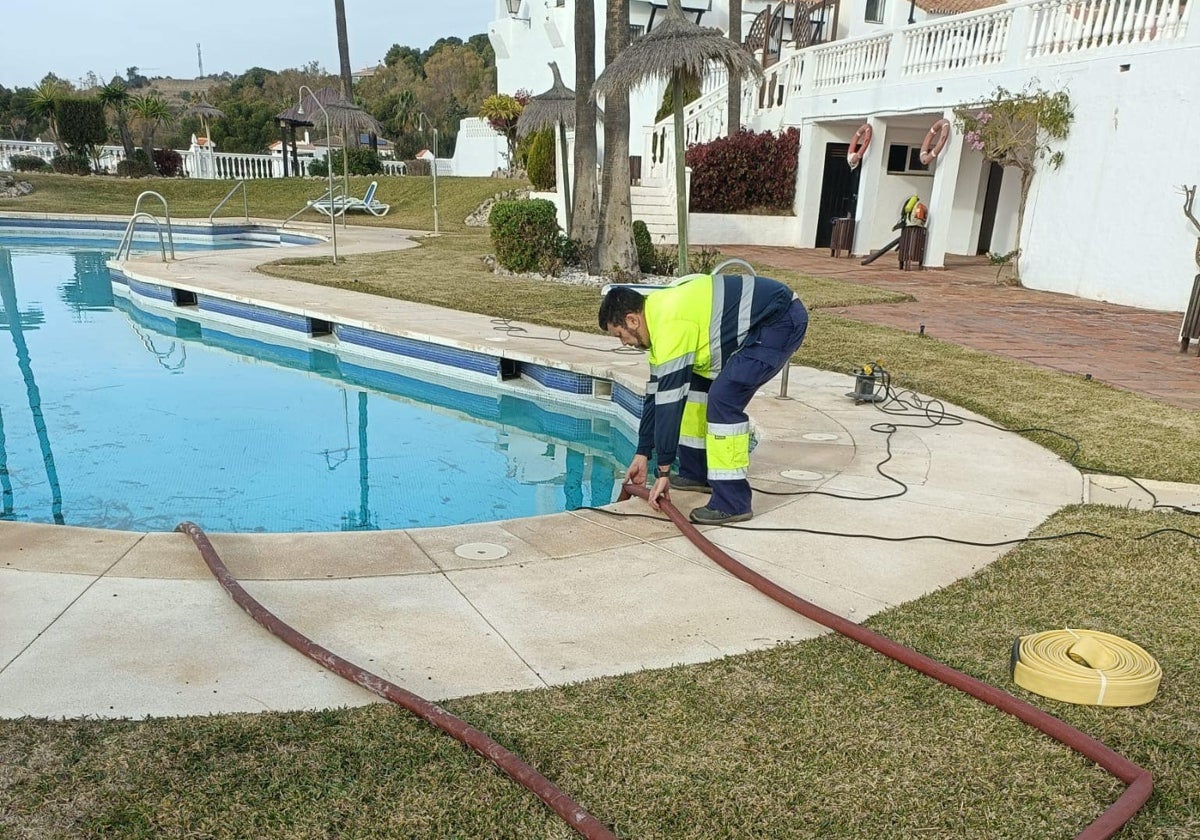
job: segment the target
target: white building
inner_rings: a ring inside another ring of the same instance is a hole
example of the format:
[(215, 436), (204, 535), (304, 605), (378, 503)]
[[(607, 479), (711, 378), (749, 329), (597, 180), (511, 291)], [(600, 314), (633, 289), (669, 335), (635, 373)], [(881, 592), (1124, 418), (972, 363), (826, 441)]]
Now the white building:
[[(1008, 4), (985, 0), (839, 0), (770, 4), (745, 0), (743, 31), (765, 67), (766, 81), (743, 90), (742, 124), (757, 131), (797, 127), (801, 136), (794, 215), (782, 217), (691, 217), (689, 233), (693, 243), (757, 243), (814, 247), (827, 244), (834, 215), (855, 218), (854, 253), (866, 254), (891, 240), (904, 196), (918, 193), (931, 211), (925, 265), (941, 267), (947, 254), (1006, 253), (1014, 244), (1020, 177), (1016, 170), (993, 171), (955, 130), (934, 165), (922, 171), (914, 156), (935, 122), (989, 98), (998, 87), (1068, 92), (1075, 113), (1061, 169), (1039, 168), (1028, 200), (1022, 238), (1021, 277), (1026, 286), (1148, 308), (1182, 311), (1193, 283), (1195, 236), (1183, 213), (1180, 186), (1200, 179), (1200, 24), (1191, 25), (1188, 0), (1025, 0)], [(550, 86), (549, 61), (557, 61), (568, 86), (574, 78), (574, 4), (559, 0), (498, 0), (489, 36), (496, 52), (499, 90), (540, 92)], [(673, 201), (670, 120), (651, 124), (662, 97), (661, 87), (642, 91), (631, 100), (632, 154), (640, 157), (642, 181), (634, 190), (635, 219)], [(726, 84), (717, 74), (707, 79), (702, 97), (687, 107), (686, 142), (705, 142), (725, 134)], [(685, 0), (683, 9), (705, 26), (728, 27), (727, 2)], [(631, 0), (631, 28), (646, 30), (665, 9), (666, 1)], [(866, 123), (874, 135), (860, 166), (852, 171), (844, 160), (852, 137)], [(597, 60), (603, 62), (603, 7), (597, 6)], [(655, 216), (659, 232), (675, 237), (670, 213)]]

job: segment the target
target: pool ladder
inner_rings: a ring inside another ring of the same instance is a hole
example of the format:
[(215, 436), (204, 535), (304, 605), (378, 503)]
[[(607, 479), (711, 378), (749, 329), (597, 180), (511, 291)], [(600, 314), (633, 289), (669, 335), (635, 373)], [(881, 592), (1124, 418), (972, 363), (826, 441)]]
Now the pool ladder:
[(131, 250), (134, 230), (139, 219), (147, 219), (154, 223), (157, 233), (163, 262), (167, 261), (166, 249), (163, 238), (162, 227), (157, 217), (150, 213), (140, 210), (140, 206), (143, 199), (148, 196), (153, 196), (159, 199), (163, 205), (167, 230), (167, 241), (170, 245), (170, 259), (176, 259), (169, 208), (166, 200), (160, 193), (153, 191), (144, 191), (137, 197), (133, 214), (130, 219), (114, 258), (118, 261), (122, 259), (122, 250), (125, 254), (125, 259), (129, 258)]

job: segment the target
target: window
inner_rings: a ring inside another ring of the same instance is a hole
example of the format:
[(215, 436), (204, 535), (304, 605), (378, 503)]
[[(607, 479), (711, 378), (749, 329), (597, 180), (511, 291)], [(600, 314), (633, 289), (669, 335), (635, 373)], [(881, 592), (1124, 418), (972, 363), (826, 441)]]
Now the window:
[(884, 23), (884, 8), (885, 0), (867, 0), (864, 21), (872, 23)]
[(920, 161), (920, 147), (900, 144), (890, 144), (888, 148), (886, 172), (890, 174), (903, 174), (932, 175), (930, 164), (925, 164)]

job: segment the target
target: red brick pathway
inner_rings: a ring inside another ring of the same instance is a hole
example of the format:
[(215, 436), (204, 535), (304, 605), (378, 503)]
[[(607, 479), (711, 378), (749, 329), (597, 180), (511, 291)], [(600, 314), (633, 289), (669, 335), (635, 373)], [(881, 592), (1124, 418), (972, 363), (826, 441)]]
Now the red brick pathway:
[(856, 320), (917, 332), (923, 323), (928, 336), (1078, 376), (1091, 374), (1094, 379), (1183, 408), (1200, 409), (1200, 363), (1194, 343), (1189, 354), (1179, 353), (1178, 335), (1183, 313), (1141, 310), (1063, 295), (995, 284), (995, 269), (980, 258), (947, 258), (948, 268), (908, 272), (898, 271), (895, 254), (886, 254), (869, 266), (861, 266), (858, 258), (830, 258), (827, 250), (735, 245), (722, 247), (723, 254), (741, 257), (756, 266), (765, 265), (911, 294), (914, 302), (852, 306), (837, 312)]

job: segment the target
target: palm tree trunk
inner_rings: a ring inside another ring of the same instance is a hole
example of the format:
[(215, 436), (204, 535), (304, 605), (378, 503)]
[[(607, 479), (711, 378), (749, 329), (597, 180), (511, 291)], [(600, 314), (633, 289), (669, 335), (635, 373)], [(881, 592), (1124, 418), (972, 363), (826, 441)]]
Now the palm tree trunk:
[[(727, 136), (732, 136), (740, 130), (741, 125), (741, 104), (742, 96), (741, 75), (730, 69), (729, 76), (727, 98)], [(729, 20), (728, 39), (739, 44), (742, 40), (742, 0), (729, 0)]]
[[(596, 78), (595, 43), (595, 21), (594, 0), (578, 0), (575, 5), (575, 57), (576, 63), (575, 86), (575, 142), (574, 157), (575, 187), (573, 196), (563, 195), (572, 209), (567, 214), (569, 236), (584, 244), (585, 253), (591, 251), (597, 238), (598, 218), (598, 205), (596, 191), (597, 142), (596, 129), (596, 104), (590, 95)], [(563, 168), (566, 176), (567, 165), (565, 154)]]
[(675, 179), (677, 207), (678, 272), (681, 277), (688, 273), (688, 233), (687, 229), (688, 201), (686, 190), (686, 168), (684, 144), (683, 89), (682, 72), (676, 69), (672, 75), (673, 121), (674, 133)]
[[(629, 155), (629, 139), (630, 117), (628, 92), (611, 93), (605, 98), (604, 151), (602, 174), (600, 217), (595, 261), (598, 271), (636, 277), (641, 274), (633, 239)], [(605, 33), (605, 65), (611, 65), (629, 41), (629, 0), (608, 0)]]
[(352, 74), (349, 56), (347, 26), (344, 0), (334, 0), (340, 69), (343, 96), (348, 102), (352, 102)]

